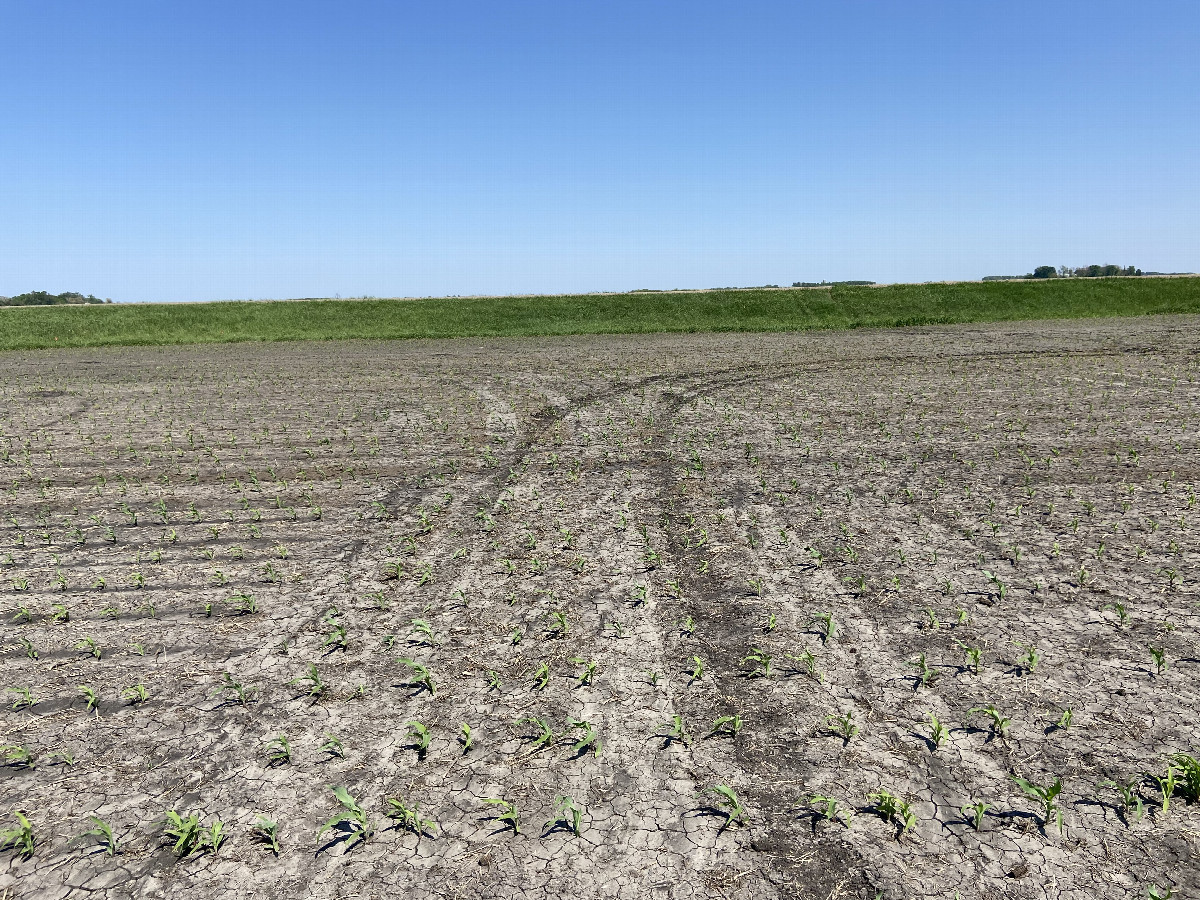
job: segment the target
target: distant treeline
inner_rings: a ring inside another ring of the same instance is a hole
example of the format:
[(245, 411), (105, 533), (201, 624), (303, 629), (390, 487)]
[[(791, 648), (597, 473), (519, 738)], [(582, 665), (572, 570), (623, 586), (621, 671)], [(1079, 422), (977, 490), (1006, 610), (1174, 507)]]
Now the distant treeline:
[(843, 286), (871, 286), (877, 282), (864, 280), (851, 280), (849, 281), (839, 281), (831, 282), (823, 281), (818, 283), (810, 282), (794, 282), (791, 287), (822, 287)]
[(101, 299), (91, 295), (84, 295), (74, 292), (66, 292), (59, 294), (51, 294), (45, 291), (34, 291), (11, 297), (0, 297), (0, 306), (31, 306), (77, 304), (95, 304), (112, 303), (111, 299)]
[(1110, 265), (1092, 265), (1073, 268), (1065, 266), (1038, 266), (1030, 273), (1023, 275), (1000, 275), (986, 276), (981, 280), (988, 281), (1076, 277), (1130, 277), (1148, 275), (1159, 275), (1168, 273), (1145, 272), (1134, 266)]

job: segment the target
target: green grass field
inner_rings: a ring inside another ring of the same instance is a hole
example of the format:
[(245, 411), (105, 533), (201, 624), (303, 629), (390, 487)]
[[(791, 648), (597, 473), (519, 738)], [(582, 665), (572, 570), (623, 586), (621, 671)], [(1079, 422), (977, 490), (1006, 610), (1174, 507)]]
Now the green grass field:
[(1124, 278), (908, 285), (785, 290), (734, 290), (691, 293), (643, 293), (565, 296), (408, 300), (333, 300), (11, 308), (0, 310), (0, 350), (41, 348), (295, 340), (382, 339), (669, 332), (772, 331), (1183, 313), (1200, 313), (1200, 277), (1156, 278)]

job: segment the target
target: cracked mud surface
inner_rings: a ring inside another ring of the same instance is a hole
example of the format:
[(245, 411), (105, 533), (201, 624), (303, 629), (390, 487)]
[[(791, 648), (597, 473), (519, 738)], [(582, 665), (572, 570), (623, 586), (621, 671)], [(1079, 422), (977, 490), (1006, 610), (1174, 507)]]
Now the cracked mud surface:
[[(0, 854), (0, 890), (10, 897), (606, 897), (659, 898), (1144, 897), (1150, 884), (1200, 897), (1200, 809), (1179, 785), (1166, 811), (1157, 784), (1173, 754), (1200, 752), (1197, 550), (1200, 319), (1168, 318), (814, 334), (597, 337), (538, 340), (308, 344), (24, 353), (0, 355), (0, 603), (4, 696), (0, 812), (24, 810), (35, 832), (34, 852)], [(225, 826), (225, 843), (176, 857), (159, 824), (168, 810)], [(360, 844), (342, 827), (318, 833), (341, 809), (329, 786), (344, 786), (376, 830)], [(1012, 778), (1046, 786), (1061, 778), (1063, 829)], [(92, 814), (112, 825), (122, 851), (110, 857), (85, 832)], [(419, 807), (424, 833), (387, 816), (389, 798)], [(880, 790), (908, 804), (912, 827), (880, 815)], [(551, 821), (561, 795), (581, 807), (580, 832)], [(250, 832), (259, 815), (278, 822), (278, 855)], [(715, 785), (733, 789), (746, 819), (727, 821)], [(1107, 781), (1130, 782), (1144, 815), (1125, 808)], [(520, 834), (501, 821), (489, 797), (516, 804)], [(266, 751), (283, 734), (291, 760), (272, 762)], [(830, 714), (848, 714), (858, 732), (840, 736)], [(978, 831), (961, 807), (987, 803)], [(428, 668), (430, 687), (401, 656)], [(998, 732), (984, 707), (1009, 720)]]

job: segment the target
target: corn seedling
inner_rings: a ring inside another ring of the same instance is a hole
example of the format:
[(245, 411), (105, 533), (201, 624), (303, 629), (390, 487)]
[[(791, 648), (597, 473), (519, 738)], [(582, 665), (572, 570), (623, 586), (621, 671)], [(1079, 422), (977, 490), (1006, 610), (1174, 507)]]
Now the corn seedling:
[(572, 730), (580, 732), (579, 740), (573, 744), (573, 748), (579, 756), (591, 749), (595, 758), (599, 757), (602, 751), (602, 743), (592, 723), (582, 720), (571, 718), (568, 722), (568, 727)]
[(931, 733), (930, 738), (934, 751), (940, 748), (947, 738), (949, 734), (948, 730), (933, 713), (929, 714)]
[(499, 811), (490, 818), (512, 828), (514, 835), (520, 834), (520, 821), (518, 808), (515, 803), (499, 798), (485, 798), (482, 802), (487, 805), (499, 807)]
[(1145, 811), (1145, 805), (1138, 789), (1140, 783), (1138, 779), (1133, 779), (1124, 783), (1111, 780), (1100, 782), (1101, 786), (1111, 787), (1118, 795), (1121, 805), (1120, 812), (1127, 826), (1141, 820)]
[(301, 684), (302, 685), (307, 685), (306, 694), (315, 700), (321, 697), (327, 689), (319, 674), (318, 670), (315, 664), (309, 663), (307, 674), (288, 681), (289, 685)]
[(841, 821), (848, 826), (853, 814), (850, 810), (845, 809), (837, 799), (821, 795), (812, 795), (808, 801), (808, 805), (814, 805), (818, 807), (818, 813), (823, 820), (830, 822)]
[(552, 621), (548, 629), (549, 636), (554, 637), (565, 637), (569, 632), (569, 625), (565, 613), (556, 610), (549, 613), (549, 617)]
[(79, 685), (78, 688), (83, 695), (87, 704), (86, 708), (88, 712), (95, 711), (98, 713), (98, 708), (99, 698), (94, 689), (86, 685)]
[(845, 746), (850, 740), (860, 732), (860, 727), (854, 722), (852, 710), (841, 714), (827, 714), (826, 719), (831, 732), (841, 737)]
[(980, 667), (982, 651), (979, 647), (970, 647), (960, 643), (958, 644), (963, 651), (965, 660), (968, 666), (978, 675), (980, 671)]
[(19, 639), (19, 644), (22, 648), (27, 658), (35, 661), (39, 658), (39, 654), (35, 646), (28, 638), (23, 637)]
[(470, 725), (463, 722), (460, 726), (460, 731), (458, 736), (458, 740), (464, 753), (469, 752), (473, 746), (473, 731)]
[(1152, 773), (1146, 773), (1149, 780), (1153, 782), (1158, 789), (1161, 797), (1160, 804), (1161, 814), (1166, 815), (1169, 811), (1171, 798), (1174, 794), (1178, 779), (1179, 770), (1171, 763), (1162, 777), (1158, 776)]
[(278, 823), (264, 816), (260, 815), (250, 827), (251, 834), (257, 840), (267, 845), (275, 855), (279, 855), (280, 849), (278, 834)]
[(802, 654), (785, 654), (788, 658), (800, 664), (808, 675), (819, 683), (823, 683), (823, 674), (817, 667), (816, 662), (816, 658), (807, 647)]
[(1053, 819), (1056, 823), (1061, 834), (1063, 830), (1062, 812), (1057, 802), (1057, 797), (1062, 789), (1061, 779), (1056, 779), (1052, 785), (1039, 785), (1017, 776), (1013, 776), (1013, 780), (1022, 791), (1031, 799), (1042, 805), (1042, 823), (1043, 829)]
[(743, 725), (743, 721), (740, 716), (736, 715), (731, 715), (721, 716), (714, 720), (713, 724), (709, 733), (713, 735), (726, 734), (731, 737), (736, 737)]
[(997, 598), (1001, 602), (1005, 599), (1007, 592), (1007, 585), (996, 575), (990, 571), (984, 570), (983, 574), (994, 587)]
[(173, 843), (173, 852), (181, 858), (187, 855), (198, 847), (201, 837), (201, 830), (199, 817), (196, 813), (191, 813), (185, 817), (174, 810), (168, 810), (162, 823), (164, 838)]
[(665, 734), (660, 734), (664, 739), (666, 746), (673, 742), (677, 742), (687, 746), (690, 744), (691, 738), (687, 731), (683, 718), (679, 715), (675, 715), (670, 723), (666, 723), (661, 727), (665, 730)]
[(1157, 677), (1161, 677), (1167, 666), (1166, 652), (1164, 648), (1159, 648), (1149, 647), (1148, 649), (1155, 667), (1155, 673)]
[(1006, 733), (1011, 723), (1011, 719), (1004, 716), (996, 709), (993, 704), (988, 707), (976, 707), (969, 710), (969, 714), (982, 713), (989, 717), (989, 728), (991, 733), (1002, 738), (1006, 737)]
[(88, 636), (83, 638), (75, 644), (75, 649), (87, 652), (96, 659), (100, 659), (102, 653), (100, 645), (92, 637)]
[(488, 670), (487, 676), (488, 684), (488, 690), (502, 690), (502, 682), (498, 673), (494, 670)]
[(51, 618), (54, 623), (67, 623), (70, 619), (70, 614), (68, 608), (64, 605), (60, 603), (54, 605), (51, 609)]
[(1036, 669), (1041, 659), (1036, 646), (1032, 644), (1026, 645), (1014, 642), (1014, 646), (1024, 651), (1023, 655), (1018, 659), (1018, 667), (1026, 674), (1032, 674)]
[(408, 736), (411, 742), (409, 746), (416, 750), (419, 757), (424, 757), (432, 740), (432, 734), (428, 727), (416, 720), (410, 720), (405, 723), (408, 729)]
[(588, 660), (578, 657), (569, 659), (574, 664), (584, 666), (583, 672), (579, 676), (580, 682), (580, 686), (590, 685), (597, 670), (597, 663), (592, 660)]
[(696, 623), (693, 617), (689, 615), (679, 623), (681, 632), (681, 634), (691, 637), (695, 634)]
[(1053, 728), (1060, 730), (1066, 730), (1071, 727), (1073, 720), (1073, 710), (1069, 707), (1064, 709), (1058, 720), (1054, 724)]
[(318, 749), (338, 758), (345, 758), (345, 744), (335, 735), (330, 732), (324, 732), (325, 740)]
[(436, 832), (438, 827), (435, 821), (425, 818), (420, 814), (419, 807), (415, 802), (411, 804), (400, 798), (388, 798), (387, 803), (388, 809), (386, 813), (387, 817), (396, 821), (395, 829), (400, 830), (406, 830), (416, 835), (419, 841), (428, 832)]
[(1116, 627), (1119, 629), (1127, 624), (1129, 618), (1129, 614), (1126, 606), (1121, 601), (1116, 601), (1101, 606), (1101, 611), (1112, 609), (1117, 615), (1118, 619)]
[(366, 842), (374, 833), (374, 825), (370, 820), (366, 812), (344, 787), (329, 786), (343, 810), (329, 819), (318, 832), (318, 842), (327, 830), (340, 832), (348, 847), (354, 847), (357, 843)]
[(869, 799), (874, 803), (877, 814), (887, 822), (894, 824), (898, 829), (897, 840), (901, 839), (916, 823), (916, 815), (910, 803), (886, 790), (881, 790), (870, 795)]
[(691, 672), (690, 681), (694, 682), (702, 680), (704, 676), (704, 667), (703, 660), (698, 656), (692, 656), (691, 658), (693, 665)]
[(775, 613), (769, 613), (764, 626), (764, 631), (768, 633), (773, 632), (778, 626), (777, 618)]
[(940, 623), (935, 611), (930, 607), (926, 607), (925, 610), (927, 619), (926, 623), (928, 628), (935, 631), (939, 629)]
[(13, 848), (20, 857), (29, 858), (35, 850), (36, 840), (31, 822), (20, 810), (16, 810), (12, 813), (19, 823), (14, 827), (0, 829), (0, 850)]
[(754, 648), (740, 661), (743, 666), (748, 662), (752, 663), (754, 667), (748, 677), (770, 677), (772, 670), (773, 657), (762, 650), (758, 648)]
[(437, 644), (430, 622), (420, 618), (415, 618), (411, 621), (409, 639), (410, 643), (427, 646), (432, 646)]
[(251, 699), (253, 689), (248, 689), (241, 683), (234, 678), (228, 671), (222, 674), (222, 682), (213, 695), (214, 697), (225, 693), (232, 692), (235, 701), (243, 706)]
[(29, 709), (36, 705), (37, 701), (28, 687), (21, 686), (19, 687), (8, 687), (6, 690), (17, 695), (10, 705), (13, 710)]
[(3, 765), (17, 768), (34, 768), (36, 759), (34, 752), (24, 745), (5, 745), (0, 747), (0, 755), (3, 759)]
[(545, 719), (535, 716), (519, 719), (515, 723), (516, 726), (527, 724), (533, 725), (538, 729), (538, 733), (532, 740), (532, 744), (533, 750), (549, 746), (553, 740), (554, 736), (553, 732), (548, 723)]
[(543, 824), (542, 834), (550, 833), (560, 826), (573, 832), (576, 836), (580, 836), (581, 820), (584, 809), (576, 800), (568, 796), (558, 796), (555, 800), (554, 815)]
[(333, 650), (345, 650), (348, 642), (348, 634), (346, 626), (339, 622), (331, 622), (331, 631), (323, 642), (322, 649), (329, 648)]
[(88, 819), (92, 824), (92, 828), (82, 833), (72, 840), (72, 842), (83, 841), (90, 839), (99, 847), (103, 848), (106, 855), (111, 857), (120, 852), (119, 842), (111, 826), (99, 816), (93, 815)]
[(204, 831), (202, 839), (202, 843), (207, 846), (208, 850), (213, 854), (217, 853), (225, 841), (227, 837), (224, 824), (220, 819), (215, 819)]
[(280, 734), (266, 743), (263, 750), (267, 757), (270, 765), (283, 765), (291, 762), (291, 752), (290, 743), (285, 735)]
[(1175, 893), (1173, 888), (1169, 886), (1164, 889), (1153, 883), (1147, 886), (1147, 896), (1148, 900), (1170, 900), (1174, 897)]
[(1171, 761), (1177, 768), (1182, 778), (1182, 783), (1175, 789), (1190, 803), (1200, 802), (1200, 760), (1193, 756), (1180, 753), (1172, 756)]
[(534, 671), (531, 677), (537, 684), (537, 689), (542, 690), (547, 686), (550, 676), (550, 668), (548, 663), (542, 662)]
[(916, 688), (926, 687), (935, 677), (934, 671), (928, 666), (926, 653), (922, 653), (914, 660), (907, 661), (908, 666), (918, 669), (916, 677)]
[(130, 701), (131, 705), (136, 705), (145, 701), (148, 697), (148, 693), (144, 685), (139, 683), (137, 684), (124, 687), (121, 691), (121, 697)]
[(981, 830), (983, 819), (991, 805), (983, 801), (976, 801), (961, 808), (960, 812), (966, 820), (972, 824), (973, 829), (977, 832)]
[(820, 625), (821, 627), (817, 633), (821, 636), (823, 644), (827, 644), (836, 636), (837, 630), (836, 623), (834, 618), (832, 612), (826, 612), (815, 616), (809, 623), (810, 628), (815, 625)]
[(706, 789), (702, 795), (713, 795), (716, 809), (726, 817), (726, 826), (734, 822), (745, 824), (748, 819), (747, 811), (734, 790), (725, 784), (715, 784)]

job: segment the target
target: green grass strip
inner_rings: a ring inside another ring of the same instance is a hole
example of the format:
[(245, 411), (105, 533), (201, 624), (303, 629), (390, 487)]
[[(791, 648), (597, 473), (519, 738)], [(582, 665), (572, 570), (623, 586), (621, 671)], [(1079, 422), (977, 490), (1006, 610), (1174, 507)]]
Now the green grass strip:
[(797, 290), (728, 290), (692, 293), (650, 293), (411, 300), (337, 300), (27, 307), (0, 309), (0, 350), (127, 345), (159, 345), (222, 342), (358, 339), (386, 339), (667, 332), (774, 331), (1186, 313), (1200, 313), (1200, 277), (1157, 278), (1146, 277), (1009, 282), (930, 284)]

